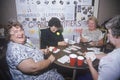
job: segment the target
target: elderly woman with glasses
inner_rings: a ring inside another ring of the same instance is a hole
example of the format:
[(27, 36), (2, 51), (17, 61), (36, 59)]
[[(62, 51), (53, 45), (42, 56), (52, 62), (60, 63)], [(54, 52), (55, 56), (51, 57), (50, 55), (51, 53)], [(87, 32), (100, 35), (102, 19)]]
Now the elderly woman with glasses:
[(49, 71), (48, 66), (49, 68), (50, 64), (52, 64), (55, 59), (55, 58), (52, 54), (46, 59), (44, 59), (44, 53), (38, 48), (33, 44), (32, 43), (29, 39), (26, 38), (23, 27), (22, 26), (19, 22), (10, 22), (8, 26), (6, 30), (7, 30), (6, 33), (6, 37), (8, 42), (6, 54), (6, 58), (13, 80), (64, 80), (64, 78), (55, 70), (57, 69), (50, 69)]

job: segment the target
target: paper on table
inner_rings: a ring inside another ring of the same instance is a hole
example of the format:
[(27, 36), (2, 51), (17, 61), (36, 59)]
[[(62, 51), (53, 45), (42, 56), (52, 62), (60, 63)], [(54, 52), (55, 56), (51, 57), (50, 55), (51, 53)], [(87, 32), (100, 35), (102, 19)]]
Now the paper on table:
[(71, 53), (71, 51), (64, 49), (63, 51), (67, 53)]
[(78, 49), (81, 49), (81, 47), (74, 45), (71, 46)]
[(57, 61), (64, 64), (64, 63), (69, 62), (70, 59), (69, 56), (65, 55), (61, 57), (62, 58), (57, 59)]
[(87, 50), (91, 50), (95, 52), (95, 53), (99, 53), (100, 52), (100, 48), (87, 48)]
[(64, 49), (66, 50), (70, 50), (72, 49), (68, 47), (66, 48)]
[(77, 51), (78, 49), (74, 47), (70, 46), (72, 47), (68, 47), (72, 50)]
[(80, 55), (84, 54), (80, 51), (75, 52)]
[(52, 52), (55, 47), (51, 46), (49, 47), (49, 51), (51, 51)]

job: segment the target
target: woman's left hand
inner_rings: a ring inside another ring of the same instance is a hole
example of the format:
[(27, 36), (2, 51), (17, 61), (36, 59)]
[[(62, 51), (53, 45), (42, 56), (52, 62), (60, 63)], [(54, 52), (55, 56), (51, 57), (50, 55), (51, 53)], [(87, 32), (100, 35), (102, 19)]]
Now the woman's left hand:
[(45, 55), (49, 53), (49, 49), (47, 48), (45, 49), (41, 49), (44, 53)]

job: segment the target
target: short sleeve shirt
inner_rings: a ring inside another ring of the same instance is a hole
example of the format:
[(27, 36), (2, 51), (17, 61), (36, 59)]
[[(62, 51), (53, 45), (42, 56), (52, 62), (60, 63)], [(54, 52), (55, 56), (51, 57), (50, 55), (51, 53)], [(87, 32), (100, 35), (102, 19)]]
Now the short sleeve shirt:
[[(22, 78), (28, 79), (27, 78), (31, 80), (32, 79), (34, 79), (34, 76), (32, 76), (32, 77), (27, 75), (23, 75), (23, 73), (18, 70), (17, 71), (17, 66), (24, 60), (30, 58), (34, 60), (35, 62), (45, 59), (43, 57), (43, 53), (36, 47), (34, 47), (34, 45), (29, 43), (28, 41), (25, 45), (24, 45), (12, 42), (9, 42), (6, 55), (7, 62), (10, 67), (10, 71), (12, 75), (17, 80), (24, 80)], [(27, 44), (28, 43), (30, 44)]]
[(120, 79), (120, 48), (119, 48), (117, 49), (116, 49), (110, 53), (108, 53), (108, 55), (104, 57), (100, 60), (99, 67), (99, 72), (98, 70), (99, 74), (98, 80), (118, 80), (119, 77)]
[(93, 31), (88, 30), (90, 29), (85, 29), (84, 31), (83, 29), (82, 37), (86, 38), (88, 41), (88, 42), (91, 41), (98, 41), (102, 39), (103, 37), (103, 36), (102, 32), (98, 29), (97, 29)]
[(50, 70), (46, 72), (42, 73), (44, 74), (36, 75), (29, 75), (22, 73), (19, 69), (18, 71), (17, 67), (23, 60), (31, 58), (32, 59), (36, 62), (43, 60), (44, 60), (44, 57), (43, 52), (42, 52), (34, 45), (28, 40), (27, 41), (24, 45), (12, 42), (13, 41), (9, 42), (6, 54), (6, 59), (9, 66), (10, 72), (12, 76), (13, 80), (64, 80), (62, 76), (58, 74), (55, 70)]

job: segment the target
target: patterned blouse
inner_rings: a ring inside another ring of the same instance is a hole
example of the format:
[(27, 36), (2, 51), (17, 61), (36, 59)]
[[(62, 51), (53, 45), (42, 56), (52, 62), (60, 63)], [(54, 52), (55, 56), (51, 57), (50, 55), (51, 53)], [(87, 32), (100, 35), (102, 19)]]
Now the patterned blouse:
[(42, 51), (41, 51), (30, 42), (31, 41), (27, 39), (26, 43), (24, 44), (20, 44), (12, 42), (12, 41), (8, 43), (8, 45), (6, 55), (6, 59), (9, 66), (10, 72), (12, 76), (13, 80), (64, 80), (62, 76), (54, 69), (48, 70), (48, 71), (41, 74), (35, 75), (30, 75), (22, 73), (21, 71), (17, 69), (17, 66), (24, 60), (30, 58), (34, 60), (36, 62), (43, 60), (44, 60), (44, 56)]
[(89, 31), (91, 30), (87, 29), (83, 31), (82, 36), (83, 37), (87, 39), (89, 41), (87, 42), (92, 41), (98, 41), (102, 39), (104, 37), (102, 32), (98, 29), (97, 29), (93, 31)]

